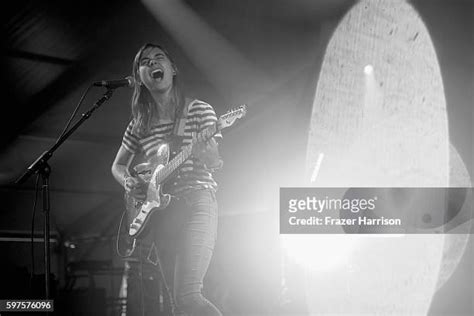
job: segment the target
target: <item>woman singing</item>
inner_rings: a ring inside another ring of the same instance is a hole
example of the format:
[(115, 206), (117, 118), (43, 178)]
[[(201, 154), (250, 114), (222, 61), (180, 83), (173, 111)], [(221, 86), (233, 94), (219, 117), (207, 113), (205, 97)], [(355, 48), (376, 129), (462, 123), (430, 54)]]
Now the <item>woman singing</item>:
[[(213, 171), (223, 166), (219, 155), (217, 139), (221, 138), (221, 134), (217, 134), (207, 142), (198, 142), (193, 148), (192, 157), (182, 165), (176, 175), (165, 183), (166, 191), (174, 197), (168, 208), (154, 212), (147, 226), (146, 236), (157, 250), (156, 254), (148, 254), (149, 258), (159, 254), (159, 259), (171, 266), (172, 272), (167, 274), (167, 282), (173, 289), (173, 295), (177, 312), (192, 315), (221, 315), (220, 311), (202, 295), (203, 280), (210, 263), (215, 243), (217, 231), (217, 204), (215, 194), (217, 185), (212, 176)], [(196, 134), (217, 121), (214, 109), (207, 103), (197, 100), (189, 99), (184, 96), (178, 85), (178, 70), (170, 55), (160, 45), (146, 44), (137, 52), (133, 65), (133, 76), (136, 82), (131, 103), (132, 119), (125, 131), (122, 142), (112, 166), (112, 174), (128, 193), (138, 199), (142, 199), (146, 196), (147, 184), (133, 172), (131, 166), (136, 156), (140, 153), (147, 161), (156, 155), (159, 146), (173, 138), (181, 127), (181, 147), (191, 143)]]

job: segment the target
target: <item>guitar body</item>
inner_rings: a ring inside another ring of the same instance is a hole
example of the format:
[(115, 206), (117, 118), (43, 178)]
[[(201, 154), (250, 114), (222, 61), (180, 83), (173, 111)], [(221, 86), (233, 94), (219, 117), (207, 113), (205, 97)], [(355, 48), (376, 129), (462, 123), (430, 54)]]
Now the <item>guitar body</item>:
[(163, 194), (162, 189), (162, 184), (157, 181), (157, 176), (169, 161), (170, 151), (168, 144), (163, 144), (158, 148), (156, 156), (151, 159), (150, 162), (140, 164), (134, 167), (134, 171), (138, 174), (138, 176), (148, 183), (148, 186), (145, 200), (140, 200), (125, 192), (125, 200), (126, 208), (130, 225), (129, 228), (129, 237), (137, 238), (144, 228), (154, 211), (164, 209), (169, 205), (171, 198), (170, 194)]

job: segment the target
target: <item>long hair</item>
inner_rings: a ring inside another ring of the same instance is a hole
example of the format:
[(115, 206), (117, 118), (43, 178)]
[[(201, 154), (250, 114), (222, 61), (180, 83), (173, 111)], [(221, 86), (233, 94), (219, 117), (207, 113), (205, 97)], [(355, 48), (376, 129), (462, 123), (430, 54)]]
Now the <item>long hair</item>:
[(141, 81), (139, 74), (140, 61), (143, 53), (147, 48), (154, 47), (161, 49), (171, 62), (176, 73), (173, 78), (170, 103), (171, 102), (174, 107), (175, 111), (175, 120), (179, 118), (185, 105), (185, 98), (179, 84), (178, 75), (178, 70), (176, 65), (170, 54), (162, 47), (156, 44), (147, 43), (140, 48), (135, 57), (133, 65), (133, 77), (136, 83), (134, 89), (131, 101), (131, 108), (134, 124), (132, 130), (133, 133), (137, 135), (145, 135), (150, 131), (152, 118), (159, 119), (159, 117), (156, 103), (151, 94)]

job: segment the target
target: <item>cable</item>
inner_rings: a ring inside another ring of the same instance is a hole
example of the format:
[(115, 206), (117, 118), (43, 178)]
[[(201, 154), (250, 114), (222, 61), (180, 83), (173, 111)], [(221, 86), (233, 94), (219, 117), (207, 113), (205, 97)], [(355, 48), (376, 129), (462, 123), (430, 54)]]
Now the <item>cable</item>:
[(69, 119), (60, 135), (56, 141), (56, 145), (58, 142), (66, 133), (73, 120), (80, 108), (86, 95), (87, 95), (89, 91), (93, 86), (91, 83), (82, 95), (72, 114)]
[(124, 212), (122, 213), (118, 229), (116, 241), (116, 251), (119, 257), (123, 258), (127, 258), (131, 256), (133, 253), (135, 249), (136, 245), (136, 240), (134, 237), (133, 240), (132, 249), (125, 252), (125, 254), (120, 253), (119, 242), (121, 229), (123, 222), (124, 217), (127, 211), (128, 210), (124, 210)]
[(36, 179), (35, 186), (35, 197), (33, 207), (32, 217), (31, 226), (31, 242), (30, 246), (31, 250), (31, 261), (30, 282), (30, 292), (32, 292), (32, 287), (33, 279), (35, 271), (34, 258), (34, 227), (36, 208), (38, 197), (39, 185), (38, 187), (40, 175), (38, 172)]
[[(39, 185), (38, 187), (40, 175), (38, 172), (35, 184), (35, 200), (34, 200), (32, 216), (31, 223), (31, 260), (30, 283), (30, 292), (32, 292), (32, 288), (33, 278), (35, 273), (34, 254), (34, 232), (35, 224), (34, 226), (35, 218), (36, 208), (38, 197), (38, 191)], [(63, 130), (60, 135), (56, 141), (56, 145), (67, 131), (83, 102), (85, 97), (88, 93), (90, 89), (93, 85), (91, 83), (82, 95), (72, 114)]]

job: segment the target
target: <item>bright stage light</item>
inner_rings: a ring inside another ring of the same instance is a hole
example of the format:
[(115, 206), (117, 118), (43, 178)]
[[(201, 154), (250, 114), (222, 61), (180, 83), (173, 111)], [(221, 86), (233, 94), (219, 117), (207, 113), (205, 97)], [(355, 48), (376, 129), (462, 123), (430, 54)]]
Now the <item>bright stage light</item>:
[[(308, 141), (307, 163), (308, 177), (317, 166), (319, 153), (325, 152), (324, 164), (319, 168), (315, 186), (324, 187), (449, 187), (450, 173), (448, 120), (442, 77), (435, 50), (427, 29), (419, 15), (407, 1), (364, 0), (357, 3), (341, 21), (327, 47), (316, 89)], [(323, 273), (308, 274), (305, 282), (306, 300), (310, 313), (326, 315), (370, 314), (393, 315), (426, 315), (436, 290), (449, 276), (459, 261), (467, 241), (467, 234), (420, 234), (386, 238), (380, 235), (368, 236), (333, 236), (339, 241), (327, 242), (318, 235), (310, 243), (297, 236), (285, 248), (297, 261), (306, 260), (311, 268), (328, 260)], [(377, 65), (376, 76), (373, 65)], [(352, 244), (344, 243), (352, 239)], [(318, 241), (320, 249), (315, 246)]]
[(282, 246), (285, 250), (290, 260), (294, 260), (299, 265), (310, 271), (323, 271), (337, 269), (342, 265), (347, 263), (357, 242), (357, 238), (354, 238), (348, 235), (281, 235)]
[(364, 69), (364, 73), (367, 75), (369, 75), (373, 73), (373, 66), (369, 64), (365, 66)]

